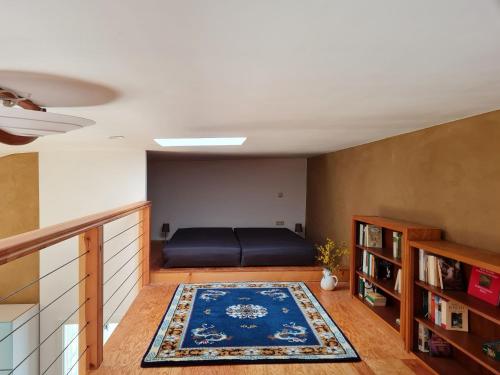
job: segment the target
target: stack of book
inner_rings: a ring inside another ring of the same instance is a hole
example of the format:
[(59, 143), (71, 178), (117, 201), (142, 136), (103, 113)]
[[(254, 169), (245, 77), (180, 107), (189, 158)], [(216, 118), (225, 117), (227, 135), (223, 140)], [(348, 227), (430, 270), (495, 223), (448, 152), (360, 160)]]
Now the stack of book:
[(362, 263), (362, 272), (372, 277), (375, 277), (377, 268), (376, 264), (376, 260), (375, 256), (369, 253), (365, 250), (363, 250)]
[(387, 302), (387, 301), (386, 297), (379, 293), (375, 292), (369, 292), (371, 293), (366, 293), (365, 298), (365, 299), (369, 305), (374, 306), (385, 306)]
[(434, 255), (428, 254), (420, 248), (419, 253), (419, 280), (427, 283), (432, 286), (440, 288), (444, 290), (464, 290), (464, 280), (463, 273), (460, 262), (450, 259), (438, 257)]
[(358, 244), (362, 246), (378, 248), (382, 248), (382, 228), (375, 225), (369, 225), (360, 223), (358, 233)]
[(423, 311), (426, 317), (436, 325), (448, 330), (464, 331), (468, 332), (468, 310), (466, 306), (454, 301), (449, 301), (430, 292), (424, 291), (423, 300)]

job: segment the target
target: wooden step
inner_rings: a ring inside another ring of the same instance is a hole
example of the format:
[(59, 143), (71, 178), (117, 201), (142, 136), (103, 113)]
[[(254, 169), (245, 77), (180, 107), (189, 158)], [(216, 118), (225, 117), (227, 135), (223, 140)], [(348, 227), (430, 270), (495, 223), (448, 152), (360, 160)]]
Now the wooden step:
[[(177, 284), (181, 283), (212, 282), (251, 281), (293, 281), (316, 282), (320, 281), (322, 277), (322, 268), (319, 266), (281, 266), (277, 267), (225, 267), (203, 268), (187, 268), (153, 269), (151, 272), (151, 282), (156, 283)], [(346, 281), (348, 278), (348, 270), (342, 271), (341, 281)]]

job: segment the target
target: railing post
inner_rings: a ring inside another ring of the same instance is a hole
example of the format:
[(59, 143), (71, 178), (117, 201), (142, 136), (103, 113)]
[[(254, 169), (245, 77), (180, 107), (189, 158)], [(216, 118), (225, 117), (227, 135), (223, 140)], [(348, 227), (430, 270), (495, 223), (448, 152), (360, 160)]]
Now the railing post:
[(91, 229), (80, 235), (80, 253), (88, 252), (81, 263), (80, 268), (80, 272), (82, 276), (89, 275), (85, 282), (84, 290), (80, 291), (80, 299), (82, 302), (87, 300), (84, 311), (84, 320), (80, 315), (80, 324), (89, 324), (86, 328), (84, 338), (80, 341), (85, 341), (85, 343), (79, 345), (80, 354), (87, 348), (85, 355), (87, 361), (80, 361), (86, 365), (86, 369), (97, 369), (101, 365), (103, 358), (103, 227), (99, 226)]
[(150, 237), (150, 233), (151, 229), (150, 226), (151, 206), (146, 206), (140, 210), (140, 215), (139, 213), (141, 223), (140, 228), (142, 235), (140, 238), (140, 246), (142, 249), (142, 274), (143, 272), (142, 281), (142, 286), (150, 284), (150, 243), (151, 245)]

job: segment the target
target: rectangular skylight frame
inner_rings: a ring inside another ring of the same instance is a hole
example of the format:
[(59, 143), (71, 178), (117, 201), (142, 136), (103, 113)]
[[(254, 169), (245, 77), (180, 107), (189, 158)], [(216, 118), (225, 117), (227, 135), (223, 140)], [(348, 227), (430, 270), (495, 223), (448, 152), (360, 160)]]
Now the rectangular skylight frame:
[(246, 141), (247, 137), (223, 137), (221, 138), (217, 137), (211, 138), (158, 138), (153, 140), (163, 147), (204, 147), (229, 146), (241, 146)]

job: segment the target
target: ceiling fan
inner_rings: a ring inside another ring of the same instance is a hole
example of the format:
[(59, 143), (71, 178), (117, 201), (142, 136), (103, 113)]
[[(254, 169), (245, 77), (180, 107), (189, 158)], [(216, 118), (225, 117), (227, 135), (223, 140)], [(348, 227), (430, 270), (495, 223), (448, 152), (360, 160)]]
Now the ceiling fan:
[[(31, 100), (29, 95), (22, 95), (12, 90), (0, 87), (0, 99), (3, 103), (3, 107), (0, 107), (0, 142), (9, 145), (23, 145), (31, 143), (40, 137), (55, 134), (61, 134), (95, 124), (93, 120), (72, 116), (46, 112), (46, 109), (41, 107)], [(22, 109), (13, 108), (17, 106)]]

